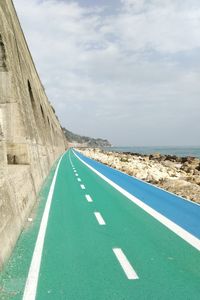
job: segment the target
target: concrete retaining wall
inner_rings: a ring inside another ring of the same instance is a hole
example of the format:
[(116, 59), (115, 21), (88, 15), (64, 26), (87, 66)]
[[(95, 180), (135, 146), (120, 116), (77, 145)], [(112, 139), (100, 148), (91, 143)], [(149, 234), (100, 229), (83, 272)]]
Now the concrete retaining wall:
[(39, 77), (36, 70), (22, 31), (12, 2), (11, 0), (0, 1), (0, 269), (9, 256), (23, 227), (25, 221), (36, 201), (38, 192), (53, 163), (67, 147), (67, 143), (58, 120), (47, 98)]

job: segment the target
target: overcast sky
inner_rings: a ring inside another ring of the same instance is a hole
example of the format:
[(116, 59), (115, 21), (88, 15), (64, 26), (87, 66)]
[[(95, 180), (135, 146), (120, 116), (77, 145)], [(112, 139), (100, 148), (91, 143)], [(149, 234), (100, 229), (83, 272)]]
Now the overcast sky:
[(73, 132), (90, 136), (106, 138), (114, 145), (132, 146), (137, 145), (145, 146), (166, 145), (200, 145), (200, 0), (194, 0), (48, 0), (14, 0), (15, 5), (34, 60), (47, 94), (56, 111), (62, 125)]

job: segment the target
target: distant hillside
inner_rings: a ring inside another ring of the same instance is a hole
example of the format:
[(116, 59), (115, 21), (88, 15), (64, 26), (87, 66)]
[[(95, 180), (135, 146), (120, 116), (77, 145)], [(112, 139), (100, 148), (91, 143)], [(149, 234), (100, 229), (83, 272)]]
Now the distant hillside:
[(73, 144), (75, 146), (93, 147), (104, 147), (111, 146), (110, 142), (109, 141), (105, 139), (97, 138), (98, 139), (88, 137), (75, 134), (65, 128), (63, 128), (63, 131), (69, 143)]

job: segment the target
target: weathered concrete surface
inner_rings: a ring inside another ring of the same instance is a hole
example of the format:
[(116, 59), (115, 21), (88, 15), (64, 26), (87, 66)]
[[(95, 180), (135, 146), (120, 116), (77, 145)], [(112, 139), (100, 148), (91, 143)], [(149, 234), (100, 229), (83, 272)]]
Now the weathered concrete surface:
[(66, 148), (67, 143), (58, 120), (46, 96), (32, 59), (19, 23), (13, 4), (11, 0), (0, 1), (0, 269), (10, 254), (21, 231), (25, 220), (29, 214), (36, 201), (36, 196), (41, 186), (53, 163)]

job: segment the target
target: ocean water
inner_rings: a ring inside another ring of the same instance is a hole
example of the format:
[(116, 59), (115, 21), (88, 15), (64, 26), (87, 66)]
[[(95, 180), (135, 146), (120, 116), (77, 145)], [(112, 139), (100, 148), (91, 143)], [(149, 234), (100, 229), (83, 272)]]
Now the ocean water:
[(198, 147), (108, 147), (104, 148), (104, 150), (109, 151), (125, 152), (129, 152), (145, 154), (159, 153), (164, 154), (174, 155), (182, 157), (187, 156), (191, 156), (195, 157), (200, 158), (200, 146)]

